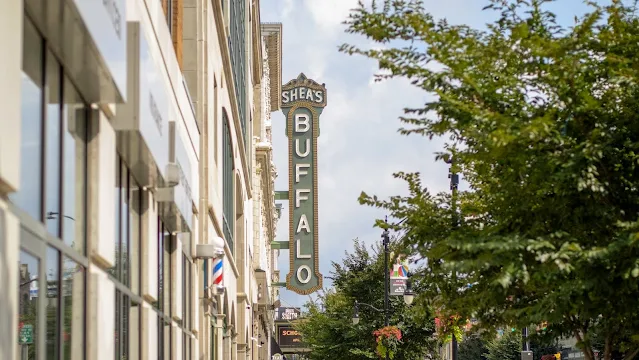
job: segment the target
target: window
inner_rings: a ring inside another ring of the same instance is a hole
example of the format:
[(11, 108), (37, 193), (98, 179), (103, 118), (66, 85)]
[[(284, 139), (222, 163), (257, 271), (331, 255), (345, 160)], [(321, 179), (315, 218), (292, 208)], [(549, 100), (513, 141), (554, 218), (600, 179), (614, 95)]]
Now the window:
[(231, 141), (230, 124), (224, 108), (222, 112), (223, 122), (223, 140), (222, 144), (223, 148), (223, 228), (224, 236), (232, 254), (234, 253), (234, 227), (233, 223), (235, 202), (233, 194), (234, 194), (233, 173), (234, 168), (233, 153), (233, 149)]
[(42, 190), (43, 178), (42, 174), (43, 130), (44, 115), (43, 111), (44, 93), (44, 44), (43, 40), (33, 24), (25, 18), (23, 32), (23, 53), (21, 99), (21, 121), (20, 188), (18, 192), (10, 194), (9, 198), (19, 207), (35, 219), (42, 221)]
[(171, 257), (172, 247), (172, 236), (165, 228), (163, 235), (163, 244), (162, 261), (163, 267), (162, 271), (163, 275), (162, 295), (163, 301), (163, 310), (164, 314), (170, 317), (172, 314), (172, 295), (171, 297), (172, 273), (171, 269), (172, 267), (172, 261)]
[(115, 202), (115, 212), (114, 216), (115, 222), (115, 266), (109, 270), (110, 275), (114, 277), (115, 280), (132, 289), (134, 293), (139, 293), (139, 259), (140, 233), (141, 193), (140, 188), (131, 174), (125, 162), (118, 156), (116, 158), (116, 187), (114, 192)]
[(59, 299), (60, 255), (56, 248), (48, 247), (46, 257), (46, 288), (39, 292), (38, 296), (45, 296), (46, 320), (45, 354), (47, 359), (55, 360), (59, 358), (59, 341), (58, 341), (60, 321), (58, 314)]
[[(84, 255), (86, 239), (86, 220), (87, 146), (88, 114), (86, 105), (65, 73), (61, 64), (47, 46), (47, 42), (26, 16), (23, 22), (23, 61), (21, 95), (21, 176), (20, 191), (10, 195), (10, 200), (25, 213), (16, 214), (24, 224), (23, 215), (41, 222), (42, 232), (48, 232), (54, 238), (44, 238), (37, 234), (40, 229), (22, 229), (20, 237), (19, 312), (19, 324), (18, 339), (20, 358), (33, 359), (39, 358), (81, 360), (85, 358), (85, 302), (86, 292), (85, 265), (89, 262)], [(43, 348), (38, 348), (38, 339), (42, 339)]]
[(162, 316), (158, 316), (158, 321), (157, 325), (158, 335), (157, 339), (158, 341), (157, 345), (158, 351), (158, 360), (164, 360), (164, 351), (163, 353), (164, 345), (164, 321)]
[(188, 283), (189, 275), (188, 271), (189, 267), (189, 261), (186, 255), (182, 254), (182, 312), (182, 316), (183, 326), (188, 330), (188, 312), (189, 290)]
[(218, 158), (219, 131), (218, 104), (218, 92), (217, 81), (214, 75), (214, 81), (213, 110), (214, 114), (213, 119), (214, 120), (213, 127), (214, 128), (213, 133), (213, 137), (214, 141), (210, 142), (209, 146), (213, 148), (213, 156), (215, 165), (217, 165), (219, 161)]
[[(116, 156), (116, 187), (114, 192), (115, 202), (115, 265), (107, 272), (119, 283), (132, 290), (131, 293), (139, 293), (139, 256), (137, 252), (139, 248), (140, 236), (139, 218), (141, 211), (141, 191), (130, 172), (125, 162), (118, 156)], [(132, 301), (130, 293), (124, 292), (116, 289), (115, 296), (115, 360), (122, 360), (135, 358), (138, 353), (139, 335), (139, 304)]]
[(46, 49), (45, 42), (31, 22), (25, 17), (24, 28), (22, 99), (21, 182), (19, 191), (10, 195), (12, 201), (34, 219), (42, 221), (50, 234), (60, 238), (67, 244), (84, 255), (86, 238), (85, 215), (86, 211), (87, 153), (86, 142), (88, 126), (87, 107), (68, 77), (64, 75), (64, 70), (52, 52)]
[(44, 199), (46, 226), (50, 234), (56, 236), (60, 236), (60, 227), (61, 201), (60, 197), (61, 171), (61, 101), (62, 92), (60, 79), (61, 71), (60, 65), (50, 51), (47, 54), (46, 75), (48, 95), (47, 104), (45, 111), (46, 114), (44, 143), (45, 147), (45, 169), (44, 173), (45, 187), (45, 195)]
[(38, 303), (38, 298), (40, 263), (36, 257), (23, 250), (20, 254), (19, 269), (19, 330), (17, 335), (18, 339), (20, 358), (29, 360), (36, 359), (39, 350), (37, 347), (38, 341), (37, 336), (38, 332), (37, 325), (39, 324)]
[(155, 305), (158, 310), (163, 311), (164, 309), (163, 285), (164, 271), (163, 273), (164, 266), (163, 262), (164, 256), (164, 232), (165, 232), (163, 223), (160, 217), (158, 215), (158, 232), (157, 230), (158, 238), (158, 287), (158, 300)]
[(246, 56), (247, 52), (246, 45), (246, 17), (245, 4), (246, 0), (231, 0), (230, 9), (230, 36), (229, 40), (231, 63), (232, 70), (240, 121), (245, 144), (248, 150), (249, 140), (247, 136), (246, 111), (246, 71), (247, 67)]

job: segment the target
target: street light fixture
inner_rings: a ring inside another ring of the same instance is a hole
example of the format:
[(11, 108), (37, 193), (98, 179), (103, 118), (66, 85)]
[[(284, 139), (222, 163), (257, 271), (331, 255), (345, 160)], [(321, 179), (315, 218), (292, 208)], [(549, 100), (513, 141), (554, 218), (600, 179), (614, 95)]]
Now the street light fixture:
[(371, 309), (378, 312), (385, 312), (386, 314), (386, 311), (375, 307), (369, 304), (365, 303), (361, 303), (356, 300), (355, 299), (353, 315), (352, 321), (354, 325), (358, 324), (360, 319), (359, 316), (359, 305), (363, 305), (370, 308)]
[[(358, 325), (360, 320), (359, 315), (359, 305), (363, 305), (368, 307), (378, 312), (388, 312), (377, 308), (371, 305), (365, 303), (361, 303), (356, 300), (354, 304), (352, 320), (353, 325)], [(413, 293), (412, 289), (410, 278), (407, 282), (406, 290), (403, 296), (404, 301), (407, 306), (411, 306), (413, 302), (415, 297), (414, 291)]]
[(407, 278), (406, 289), (403, 296), (403, 297), (405, 304), (408, 306), (412, 305), (413, 301), (414, 301), (415, 295), (412, 290), (412, 286), (410, 278), (408, 280)]
[[(353, 325), (357, 325), (360, 321), (359, 314), (359, 306), (360, 304), (368, 307), (378, 312), (384, 312), (385, 326), (389, 326), (389, 321), (390, 313), (389, 309), (390, 281), (389, 263), (390, 251), (390, 238), (388, 229), (385, 229), (381, 235), (384, 249), (384, 277), (385, 281), (384, 286), (384, 309), (379, 309), (369, 304), (363, 303), (359, 303), (356, 299), (354, 306), (352, 320)], [(403, 295), (405, 304), (409, 306), (413, 303), (415, 295), (412, 290), (412, 287), (410, 279), (410, 272), (408, 275), (409, 278), (406, 283), (406, 289)], [(386, 354), (386, 360), (390, 357)]]

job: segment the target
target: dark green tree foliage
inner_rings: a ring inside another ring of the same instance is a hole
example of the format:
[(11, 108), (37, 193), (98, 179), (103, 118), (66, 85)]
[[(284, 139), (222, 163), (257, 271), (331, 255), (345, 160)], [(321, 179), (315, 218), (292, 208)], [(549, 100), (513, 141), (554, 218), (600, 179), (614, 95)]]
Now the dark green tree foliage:
[[(360, 321), (358, 325), (352, 325), (353, 305), (355, 300), (369, 304), (381, 310), (384, 306), (383, 301), (384, 282), (383, 253), (376, 249), (371, 252), (360, 242), (356, 240), (353, 253), (347, 253), (341, 264), (334, 261), (332, 274), (334, 289), (321, 294), (316, 301), (307, 303), (304, 318), (298, 323), (297, 328), (302, 334), (305, 343), (309, 344), (311, 348), (310, 359), (329, 359), (338, 358), (342, 360), (369, 359), (379, 359), (375, 352), (375, 340), (372, 332), (384, 326), (384, 315), (360, 304), (359, 311)], [(402, 342), (395, 357), (396, 360), (414, 360), (427, 358), (436, 352), (437, 342), (433, 337), (434, 331), (433, 313), (425, 306), (407, 307), (401, 297), (391, 297), (391, 311), (390, 324), (400, 327), (402, 334)], [(419, 289), (420, 285), (416, 283), (414, 288)]]
[(484, 340), (478, 335), (473, 334), (468, 336), (459, 344), (458, 353), (458, 360), (487, 360), (485, 354), (487, 353), (487, 349)]
[(531, 345), (530, 349), (533, 353), (533, 360), (542, 360), (543, 355), (553, 355), (560, 352), (561, 348), (556, 340), (551, 340), (549, 341), (541, 342), (535, 341), (531, 341), (530, 344)]
[[(639, 289), (639, 108), (639, 25), (634, 4), (614, 0), (608, 7), (590, 4), (591, 12), (576, 20), (571, 28), (562, 28), (545, 6), (551, 0), (487, 0), (487, 10), (497, 11), (497, 20), (481, 30), (433, 19), (421, 0), (377, 1), (354, 9), (347, 21), (348, 30), (386, 46), (366, 49), (345, 45), (340, 49), (349, 54), (360, 54), (377, 61), (382, 72), (378, 79), (402, 77), (429, 94), (427, 103), (407, 108), (400, 133), (446, 138), (446, 145), (439, 157), (453, 156), (455, 169), (471, 188), (458, 196), (461, 225), (452, 231), (450, 195), (429, 193), (420, 183), (418, 174), (398, 173), (394, 175), (408, 182), (409, 194), (384, 200), (362, 194), (361, 203), (384, 208), (402, 222), (389, 227), (405, 233), (405, 248), (429, 260), (429, 265), (419, 276), (427, 287), (423, 294), (440, 312), (478, 318), (481, 327), (509, 326), (522, 327), (548, 322), (547, 333), (556, 338), (563, 336), (575, 337), (587, 360), (594, 360), (594, 350), (600, 350), (606, 360), (612, 359), (613, 346), (626, 334), (639, 334), (639, 318), (635, 312)], [(639, 338), (630, 336), (624, 344), (627, 359), (639, 350)], [(592, 341), (594, 328), (603, 336), (603, 349), (596, 349)]]
[(521, 333), (517, 332), (505, 331), (502, 337), (497, 337), (492, 340), (486, 345), (487, 351), (486, 355), (486, 360), (521, 360)]

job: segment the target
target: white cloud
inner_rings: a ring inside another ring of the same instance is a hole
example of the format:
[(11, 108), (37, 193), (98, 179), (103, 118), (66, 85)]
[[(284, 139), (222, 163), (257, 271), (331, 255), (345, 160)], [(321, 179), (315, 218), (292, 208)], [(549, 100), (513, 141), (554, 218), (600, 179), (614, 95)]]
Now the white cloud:
[(320, 29), (324, 31), (334, 32), (341, 30), (343, 21), (347, 18), (349, 11), (357, 6), (357, 0), (323, 0), (319, 1), (313, 0), (307, 0), (303, 2), (308, 8), (312, 15), (315, 25)]
[[(356, 7), (356, 0), (262, 0), (262, 21), (278, 21), (283, 23), (283, 83), (302, 72), (327, 86), (329, 102), (320, 119), (319, 158), (320, 255), (321, 271), (328, 276), (330, 261), (340, 261), (345, 250), (352, 250), (352, 239), (357, 237), (369, 244), (380, 241), (380, 230), (372, 227), (374, 220), (384, 216), (383, 211), (360, 206), (356, 201), (361, 191), (382, 196), (405, 193), (405, 185), (390, 175), (397, 171), (421, 171), (423, 184), (434, 192), (448, 191), (447, 165), (434, 160), (434, 152), (443, 149), (443, 140), (398, 135), (397, 130), (401, 125), (397, 119), (404, 107), (422, 105), (428, 99), (426, 94), (410, 86), (407, 81), (399, 80), (377, 83), (372, 82), (373, 74), (377, 73), (377, 64), (370, 60), (338, 53), (337, 48), (342, 42), (356, 42), (365, 46), (375, 45), (362, 38), (346, 34), (341, 22), (346, 19), (349, 9)], [(445, 2), (426, 1), (426, 6), (436, 17), (447, 16), (452, 23), (468, 23), (475, 27), (483, 25), (490, 13), (481, 12), (484, 1), (452, 0)], [(288, 185), (287, 139), (284, 134), (284, 119), (281, 113), (273, 113), (275, 159), (279, 175), (276, 184), (277, 189), (286, 189)], [(278, 240), (288, 239), (288, 207), (286, 204), (278, 228)], [(307, 299), (283, 290), (283, 299), (287, 304), (302, 305)], [(288, 251), (282, 251), (279, 263), (283, 278), (288, 270)]]
[[(423, 93), (401, 80), (378, 83), (370, 83), (377, 67), (375, 62), (359, 57), (350, 57), (337, 51), (337, 46), (344, 41), (358, 41), (365, 45), (371, 45), (369, 41), (339, 35), (344, 31), (341, 23), (356, 4), (354, 0), (305, 1), (292, 3), (291, 13), (268, 14), (269, 9), (287, 8), (288, 0), (262, 2), (262, 8), (267, 9), (262, 21), (282, 21), (284, 26), (283, 73), (284, 83), (302, 72), (320, 82), (325, 82), (328, 90), (328, 104), (320, 119), (319, 158), (320, 258), (322, 272), (328, 276), (330, 261), (339, 261), (346, 250), (352, 249), (352, 239), (358, 238), (370, 244), (379, 240), (379, 230), (372, 227), (375, 219), (385, 215), (381, 210), (360, 206), (356, 200), (362, 190), (372, 194), (387, 196), (405, 192), (405, 185), (390, 175), (397, 171), (422, 171), (426, 182), (440, 190), (447, 188), (447, 170), (434, 163), (433, 152), (441, 148), (441, 144), (416, 137), (403, 137), (396, 132), (401, 123), (397, 120), (405, 106), (422, 104), (425, 98)], [(276, 185), (279, 190), (288, 186), (287, 139), (284, 133), (284, 116), (276, 112), (273, 116), (275, 160), (279, 173)], [(288, 207), (284, 206), (277, 236), (279, 240), (288, 240)], [(284, 291), (283, 298), (288, 303), (301, 305), (306, 299)], [(282, 252), (279, 263), (283, 278), (288, 271), (288, 252)]]

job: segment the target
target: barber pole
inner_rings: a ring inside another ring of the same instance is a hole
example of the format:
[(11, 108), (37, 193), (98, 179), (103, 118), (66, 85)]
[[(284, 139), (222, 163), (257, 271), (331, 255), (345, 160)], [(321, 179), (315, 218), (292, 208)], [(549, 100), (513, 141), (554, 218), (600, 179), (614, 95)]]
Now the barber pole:
[(224, 292), (223, 277), (223, 259), (221, 258), (219, 259), (214, 259), (213, 266), (213, 280), (215, 287), (216, 290), (218, 294), (222, 294)]

